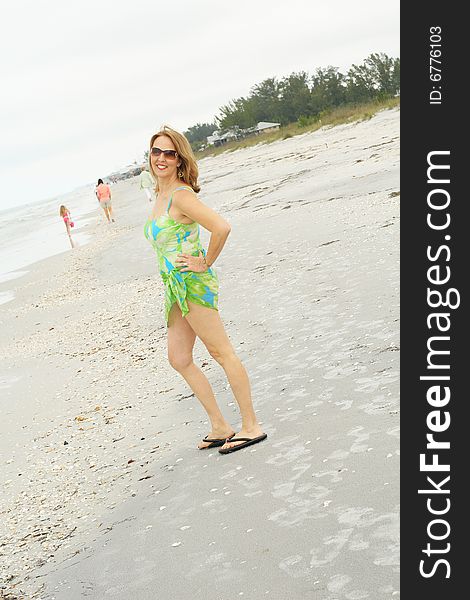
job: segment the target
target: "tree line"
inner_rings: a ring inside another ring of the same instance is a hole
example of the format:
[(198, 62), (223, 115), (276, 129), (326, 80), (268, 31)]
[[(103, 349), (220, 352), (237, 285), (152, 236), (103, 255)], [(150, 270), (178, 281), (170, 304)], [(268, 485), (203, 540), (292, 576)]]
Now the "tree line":
[(353, 64), (346, 74), (341, 73), (337, 67), (318, 68), (311, 76), (306, 71), (294, 72), (288, 76), (280, 79), (274, 77), (266, 79), (253, 87), (248, 96), (235, 99), (220, 108), (219, 113), (212, 123), (198, 123), (184, 132), (195, 151), (206, 143), (206, 138), (216, 130), (225, 131), (232, 128), (246, 129), (254, 126), (260, 121), (281, 123), (281, 126), (298, 121), (301, 126), (320, 118), (322, 112), (347, 104), (357, 104), (374, 100), (382, 100), (398, 95), (400, 88), (400, 59), (392, 58), (383, 53), (372, 53), (359, 65)]

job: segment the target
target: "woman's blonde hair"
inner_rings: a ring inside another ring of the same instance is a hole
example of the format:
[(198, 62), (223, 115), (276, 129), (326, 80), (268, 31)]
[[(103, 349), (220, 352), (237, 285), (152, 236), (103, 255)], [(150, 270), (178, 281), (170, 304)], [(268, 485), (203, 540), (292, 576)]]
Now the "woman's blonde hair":
[(67, 213), (69, 212), (65, 205), (61, 205), (60, 208), (59, 212), (61, 217), (62, 217)]
[(174, 145), (179, 159), (181, 163), (177, 170), (179, 179), (191, 186), (197, 194), (200, 190), (198, 183), (198, 169), (194, 154), (188, 140), (184, 135), (167, 126), (163, 126), (161, 130), (152, 136), (150, 141), (149, 162), (149, 168), (156, 182), (155, 190), (158, 192), (158, 179), (151, 162), (151, 150), (156, 139), (161, 136), (166, 136), (170, 138)]

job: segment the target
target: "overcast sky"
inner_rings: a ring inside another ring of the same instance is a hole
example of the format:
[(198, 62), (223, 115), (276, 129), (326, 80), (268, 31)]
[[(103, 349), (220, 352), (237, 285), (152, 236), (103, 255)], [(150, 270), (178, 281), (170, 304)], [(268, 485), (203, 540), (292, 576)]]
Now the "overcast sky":
[(29, 1), (3, 3), (0, 27), (0, 53), (2, 84), (0, 103), (1, 140), (0, 145), (0, 209), (55, 196), (102, 177), (142, 157), (152, 133), (164, 123), (183, 131), (198, 122), (212, 121), (221, 106), (230, 100), (247, 94), (252, 86), (268, 77), (280, 77), (302, 69), (311, 73), (318, 67), (337, 66), (344, 72), (352, 64), (362, 62), (371, 52), (383, 52), (394, 57), (399, 57), (399, 1), (356, 0), (287, 0), (280, 2), (269, 0), (189, 0), (79, 1)]

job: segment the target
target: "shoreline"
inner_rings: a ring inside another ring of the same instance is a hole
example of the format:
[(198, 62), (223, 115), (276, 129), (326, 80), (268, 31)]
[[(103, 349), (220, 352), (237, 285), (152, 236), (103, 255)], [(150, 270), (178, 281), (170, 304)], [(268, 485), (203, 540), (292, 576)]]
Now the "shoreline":
[[(9, 294), (15, 296), (15, 290), (22, 290), (23, 286), (29, 279), (34, 277), (34, 272), (41, 268), (40, 263), (65, 254), (72, 250), (86, 246), (92, 239), (90, 232), (99, 220), (100, 216), (95, 207), (83, 206), (82, 211), (76, 210), (80, 220), (79, 227), (74, 230), (72, 234), (76, 247), (72, 249), (66, 233), (62, 228), (62, 224), (58, 227), (51, 229), (50, 220), (52, 216), (48, 210), (44, 217), (49, 220), (47, 227), (45, 221), (40, 224), (39, 232), (47, 237), (52, 235), (52, 243), (46, 248), (37, 249), (38, 237), (35, 231), (36, 239), (26, 237), (25, 244), (30, 243), (36, 250), (36, 256), (31, 255), (25, 258), (23, 253), (19, 261), (18, 259), (19, 250), (14, 251), (10, 243), (6, 246), (9, 250), (11, 256), (15, 257), (15, 265), (9, 267), (8, 271), (0, 273), (0, 296), (8, 297)], [(0, 301), (0, 306), (12, 300)], [(44, 203), (49, 206), (51, 202), (49, 200)], [(37, 202), (37, 207), (41, 208), (41, 203)], [(24, 207), (18, 207), (19, 211)], [(58, 234), (59, 230), (62, 235)]]
[[(322, 598), (377, 591), (377, 600), (391, 596), (398, 586), (398, 234), (398, 111), (387, 111), (371, 119), (202, 160), (203, 200), (227, 217), (233, 232), (216, 266), (221, 282), (220, 312), (236, 350), (250, 374), (255, 405), (269, 438), (261, 446), (226, 457), (194, 450), (198, 440), (208, 432), (205, 415), (183, 380), (167, 364), (162, 288), (151, 249), (142, 232), (150, 208), (134, 179), (113, 186), (116, 222), (112, 230), (98, 220), (90, 243), (74, 252), (41, 261), (33, 272), (22, 278), (17, 297), (0, 310), (3, 342), (0, 351), (8, 377), (20, 377), (5, 390), (6, 405), (2, 447), (7, 484), (3, 502), (2, 553), (8, 593), (30, 598), (75, 600), (91, 584), (98, 597), (125, 598), (131, 593), (148, 600), (152, 584), (168, 595), (177, 591), (170, 570), (177, 555), (199, 590), (213, 582), (217, 594), (238, 595), (240, 579), (250, 581), (260, 595), (273, 585), (284, 591), (324, 590)], [(211, 381), (224, 413), (232, 417), (238, 413), (222, 372), (197, 340), (194, 359)], [(256, 530), (257, 562), (271, 582), (258, 581), (240, 556), (250, 553), (248, 530)], [(209, 532), (202, 531), (207, 513), (212, 516)], [(189, 587), (180, 600), (196, 597)], [(315, 541), (308, 538), (308, 527), (315, 527)], [(127, 551), (142, 562), (126, 561)]]

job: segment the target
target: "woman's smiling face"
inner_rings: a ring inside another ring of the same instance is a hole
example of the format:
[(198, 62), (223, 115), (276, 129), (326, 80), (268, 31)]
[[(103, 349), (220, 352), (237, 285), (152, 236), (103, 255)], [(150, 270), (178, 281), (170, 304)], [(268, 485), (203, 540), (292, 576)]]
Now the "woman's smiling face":
[(153, 143), (151, 151), (151, 158), (153, 169), (157, 176), (171, 179), (176, 176), (176, 173), (178, 165), (178, 156), (174, 145), (172, 141), (169, 137), (163, 135), (156, 138)]

